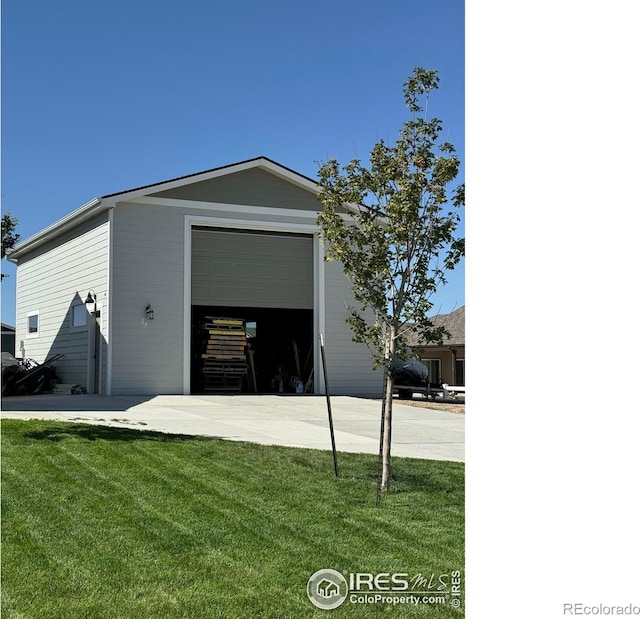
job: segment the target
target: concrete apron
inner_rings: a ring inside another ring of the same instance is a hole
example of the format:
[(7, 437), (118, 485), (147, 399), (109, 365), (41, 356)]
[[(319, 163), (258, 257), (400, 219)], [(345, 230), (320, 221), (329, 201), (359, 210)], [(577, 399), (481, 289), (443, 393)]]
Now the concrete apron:
[[(191, 396), (171, 395), (149, 396), (39, 395), (2, 398), (2, 418), (47, 419), (97, 424), (176, 434), (210, 436), (228, 440), (245, 441), (261, 444), (330, 450), (331, 446), (325, 396), (240, 395), (232, 396)], [(392, 456), (464, 462), (464, 415), (403, 405), (395, 402), (393, 407)], [(379, 401), (345, 396), (333, 396), (331, 400), (337, 451), (378, 454), (379, 438), (381, 405)]]

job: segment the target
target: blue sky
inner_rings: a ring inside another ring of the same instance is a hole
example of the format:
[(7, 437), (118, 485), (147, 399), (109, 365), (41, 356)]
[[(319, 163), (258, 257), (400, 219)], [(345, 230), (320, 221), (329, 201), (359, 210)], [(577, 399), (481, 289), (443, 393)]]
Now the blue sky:
[[(464, 4), (461, 0), (329, 1), (323, 3), (289, 0), (231, 2), (144, 0), (112, 0), (100, 3), (83, 0), (66, 0), (62, 2), (2, 0), (2, 208), (19, 217), (19, 233), (25, 239), (93, 198), (262, 155), (316, 179), (319, 162), (335, 156), (343, 164), (355, 157), (365, 159), (377, 138), (395, 139), (407, 112), (402, 96), (402, 84), (416, 65), (440, 72), (440, 89), (430, 102), (430, 114), (444, 120), (443, 136), (453, 143), (464, 162)], [(436, 300), (435, 310), (446, 312), (464, 304), (463, 264)], [(15, 268), (4, 261), (2, 271), (12, 276), (2, 283), (2, 321), (15, 324)]]

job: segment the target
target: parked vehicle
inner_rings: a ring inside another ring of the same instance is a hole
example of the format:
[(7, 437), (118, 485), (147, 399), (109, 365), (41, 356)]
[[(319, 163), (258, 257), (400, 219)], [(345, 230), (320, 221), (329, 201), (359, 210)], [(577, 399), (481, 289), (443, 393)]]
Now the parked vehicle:
[(428, 393), (430, 385), (428, 379), (428, 368), (416, 358), (409, 356), (412, 354), (409, 348), (404, 352), (410, 357), (406, 359), (396, 359), (393, 364), (392, 369), (392, 374), (394, 383), (394, 387), (398, 392), (400, 398), (405, 399), (411, 399), (414, 392)]

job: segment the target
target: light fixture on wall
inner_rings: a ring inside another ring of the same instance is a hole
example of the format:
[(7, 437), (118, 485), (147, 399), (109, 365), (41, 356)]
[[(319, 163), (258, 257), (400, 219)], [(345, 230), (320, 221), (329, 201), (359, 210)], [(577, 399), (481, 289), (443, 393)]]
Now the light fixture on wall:
[(145, 309), (145, 314), (146, 320), (153, 320), (154, 318), (154, 312), (150, 304), (148, 304)]
[(97, 311), (97, 296), (94, 290), (90, 290), (85, 301), (85, 304), (88, 312), (92, 315), (96, 315)]

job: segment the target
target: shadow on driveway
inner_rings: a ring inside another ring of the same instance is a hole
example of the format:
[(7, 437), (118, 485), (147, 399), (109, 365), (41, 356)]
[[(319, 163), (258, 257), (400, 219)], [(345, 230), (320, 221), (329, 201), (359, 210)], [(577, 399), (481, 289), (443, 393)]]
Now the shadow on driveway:
[(50, 412), (103, 411), (126, 411), (135, 406), (149, 401), (156, 397), (152, 395), (142, 396), (105, 396), (93, 394), (63, 395), (51, 394), (44, 394), (40, 395), (12, 396), (2, 398), (2, 411), (39, 412), (45, 411)]

